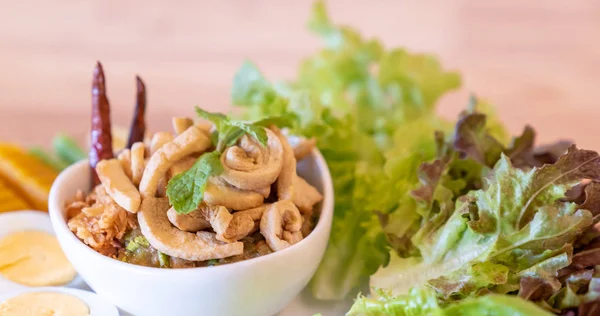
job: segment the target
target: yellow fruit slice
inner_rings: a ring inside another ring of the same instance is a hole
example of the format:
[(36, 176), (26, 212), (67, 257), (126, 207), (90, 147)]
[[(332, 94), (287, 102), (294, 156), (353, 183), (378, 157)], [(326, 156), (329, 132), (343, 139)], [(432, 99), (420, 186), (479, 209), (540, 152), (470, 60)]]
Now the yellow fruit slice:
[(19, 210), (24, 210), (31, 209), (31, 206), (27, 203), (25, 199), (18, 195), (16, 191), (9, 186), (8, 183), (0, 179), (0, 213)]
[(47, 201), (49, 192), (52, 184), (58, 174), (55, 170), (36, 157), (33, 157), (20, 147), (15, 145), (10, 144), (0, 143), (0, 178), (5, 179), (11, 187), (23, 197), (34, 207), (39, 210), (47, 211)]

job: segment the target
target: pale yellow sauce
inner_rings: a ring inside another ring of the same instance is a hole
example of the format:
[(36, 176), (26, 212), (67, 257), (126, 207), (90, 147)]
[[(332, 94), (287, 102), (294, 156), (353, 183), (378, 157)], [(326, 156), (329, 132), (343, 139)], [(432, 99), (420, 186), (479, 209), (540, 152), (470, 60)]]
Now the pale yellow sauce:
[(76, 276), (76, 272), (62, 251), (55, 236), (44, 232), (36, 231), (22, 231), (6, 236), (0, 240), (0, 275), (7, 279), (17, 283), (29, 286), (40, 286), (63, 285), (69, 282)]
[(4, 302), (0, 303), (0, 315), (5, 316), (89, 316), (90, 312), (87, 304), (78, 298), (71, 295), (57, 292), (35, 292), (22, 294), (9, 299)]

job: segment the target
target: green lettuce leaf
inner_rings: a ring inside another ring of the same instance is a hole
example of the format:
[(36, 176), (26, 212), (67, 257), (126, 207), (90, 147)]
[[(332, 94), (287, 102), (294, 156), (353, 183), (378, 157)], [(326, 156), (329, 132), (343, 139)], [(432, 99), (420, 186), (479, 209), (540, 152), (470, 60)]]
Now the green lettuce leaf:
[(470, 98), (468, 107), (467, 112), (470, 113), (475, 113), (475, 112), (483, 114), (487, 116), (486, 122), (487, 130), (490, 135), (503, 145), (508, 145), (511, 140), (511, 135), (506, 128), (498, 116), (493, 106), (485, 100), (482, 99), (473, 95)]
[(532, 303), (515, 296), (493, 294), (472, 298), (445, 306), (440, 306), (437, 302), (435, 293), (426, 289), (420, 290), (413, 289), (407, 295), (394, 296), (387, 294), (383, 291), (380, 291), (381, 295), (376, 299), (370, 299), (360, 295), (356, 300), (352, 308), (346, 315), (351, 316), (471, 316), (530, 316), (534, 315), (538, 316), (549, 316), (554, 314), (548, 312)]
[(545, 316), (549, 316), (553, 314), (544, 310), (533, 303), (529, 302), (514, 296), (493, 294), (465, 300), (457, 304), (453, 304), (444, 309), (445, 315), (468, 316), (492, 315), (499, 316), (530, 316), (534, 315)]
[[(412, 240), (420, 251), (423, 260), (418, 265), (397, 267), (397, 260), (392, 260), (388, 266), (379, 270), (371, 279), (371, 285), (376, 287), (382, 284), (395, 295), (405, 294), (409, 288), (427, 286), (435, 289), (441, 300), (462, 298), (486, 291), (504, 293), (518, 290), (521, 278), (538, 279), (555, 291), (561, 288), (557, 273), (571, 264), (573, 243), (592, 223), (592, 213), (575, 203), (564, 200), (565, 193), (585, 178), (597, 178), (600, 170), (600, 158), (597, 153), (572, 147), (557, 163), (527, 170), (522, 170), (512, 166), (508, 157), (503, 155), (487, 179), (483, 189), (473, 191), (457, 200), (452, 214), (442, 224), (436, 223), (437, 229), (428, 229), (424, 237), (418, 232)], [(394, 275), (383, 282), (379, 275)]]
[(381, 290), (377, 299), (370, 299), (360, 295), (356, 300), (350, 311), (345, 315), (350, 316), (395, 316), (444, 315), (444, 313), (438, 304), (435, 294), (431, 291), (413, 289), (409, 294), (398, 296), (392, 296)]
[[(431, 136), (435, 130), (447, 128), (448, 124), (434, 115), (434, 105), (437, 99), (460, 85), (460, 78), (457, 73), (445, 71), (433, 56), (412, 53), (399, 49), (386, 50), (376, 39), (366, 39), (350, 27), (334, 25), (329, 19), (323, 1), (317, 1), (308, 27), (324, 40), (326, 48), (303, 61), (294, 80), (276, 85), (268, 82), (255, 65), (246, 62), (235, 76), (231, 94), (233, 103), (246, 107), (245, 117), (251, 120), (258, 120), (268, 116), (280, 116), (292, 113), (297, 119), (297, 124), (289, 130), (291, 134), (317, 138), (317, 146), (326, 159), (332, 175), (335, 194), (335, 208), (333, 228), (326, 254), (311, 283), (314, 296), (319, 299), (344, 299), (382, 265), (387, 263), (389, 242), (385, 230), (414, 229), (420, 216), (410, 207), (400, 200), (412, 200), (408, 194), (418, 181), (416, 171), (421, 161), (434, 158), (436, 145)], [(386, 227), (382, 227), (380, 216), (393, 213), (405, 213), (407, 221), (399, 221), (397, 216), (390, 217)], [(414, 155), (404, 152), (410, 149), (420, 152)]]
[(454, 141), (454, 148), (481, 163), (488, 166), (493, 166), (498, 159), (503, 150), (503, 145), (487, 132), (486, 117), (484, 114), (476, 113), (471, 113), (460, 118), (457, 124)]

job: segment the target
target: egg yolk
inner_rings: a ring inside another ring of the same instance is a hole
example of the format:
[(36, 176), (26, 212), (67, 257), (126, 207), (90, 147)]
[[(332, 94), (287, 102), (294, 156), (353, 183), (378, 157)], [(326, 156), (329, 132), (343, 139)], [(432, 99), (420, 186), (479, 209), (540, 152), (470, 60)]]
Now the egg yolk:
[(74, 296), (57, 292), (36, 292), (32, 293), (26, 293), (9, 299), (4, 302), (0, 303), (0, 315), (7, 316), (89, 316), (90, 312), (86, 303)]
[(11, 281), (28, 286), (40, 286), (63, 285), (69, 282), (76, 276), (76, 272), (62, 251), (55, 236), (41, 231), (23, 231), (14, 233), (0, 239), (0, 275)]

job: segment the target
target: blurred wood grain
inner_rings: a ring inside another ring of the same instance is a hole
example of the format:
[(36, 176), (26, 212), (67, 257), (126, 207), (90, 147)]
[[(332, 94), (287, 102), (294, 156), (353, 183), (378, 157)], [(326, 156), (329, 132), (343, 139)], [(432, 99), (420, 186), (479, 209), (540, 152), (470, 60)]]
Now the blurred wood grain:
[[(154, 129), (168, 127), (167, 116), (192, 113), (192, 106), (198, 104), (211, 109), (229, 110), (229, 87), (234, 72), (245, 58), (253, 59), (271, 79), (293, 77), (298, 62), (319, 48), (319, 41), (304, 29), (312, 1), (241, 0), (211, 1), (77, 1), (65, 0), (43, 1), (18, 1), (0, 0), (0, 141), (46, 144), (56, 131), (66, 131), (78, 135), (88, 130), (90, 99), (90, 77), (95, 60), (101, 60), (105, 67), (114, 121), (122, 125), (129, 122), (133, 106), (136, 74), (143, 76), (149, 90), (149, 121)], [(328, 4), (334, 22), (356, 26), (366, 35), (380, 37), (387, 46), (404, 46), (414, 51), (424, 51), (436, 54), (448, 68), (459, 69), (464, 75), (463, 89), (441, 101), (440, 112), (450, 118), (464, 107), (469, 93), (474, 92), (494, 103), (511, 130), (516, 133), (528, 122), (539, 130), (541, 142), (559, 138), (574, 138), (581, 146), (600, 149), (594, 136), (600, 132), (598, 99), (600, 91), (600, 1), (449, 0), (445, 1), (353, 1), (331, 0)]]

